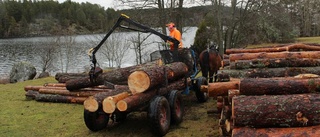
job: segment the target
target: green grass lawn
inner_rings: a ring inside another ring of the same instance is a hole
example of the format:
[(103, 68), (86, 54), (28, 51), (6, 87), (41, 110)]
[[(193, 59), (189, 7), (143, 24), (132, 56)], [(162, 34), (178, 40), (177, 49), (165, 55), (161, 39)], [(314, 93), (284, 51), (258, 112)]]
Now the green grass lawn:
[(13, 84), (0, 84), (0, 92), (1, 94), (0, 99), (1, 101), (0, 106), (1, 110), (0, 113), (0, 136), (11, 136), (15, 137), (30, 136), (79, 136), (88, 135), (90, 131), (88, 131), (83, 123), (82, 112), (83, 114), (83, 106), (76, 104), (49, 103), (39, 102), (32, 100), (26, 100), (25, 95), (24, 86), (29, 85), (42, 85), (48, 83), (55, 82), (55, 79), (52, 77), (48, 77), (50, 78), (39, 79), (22, 82), (20, 82)]

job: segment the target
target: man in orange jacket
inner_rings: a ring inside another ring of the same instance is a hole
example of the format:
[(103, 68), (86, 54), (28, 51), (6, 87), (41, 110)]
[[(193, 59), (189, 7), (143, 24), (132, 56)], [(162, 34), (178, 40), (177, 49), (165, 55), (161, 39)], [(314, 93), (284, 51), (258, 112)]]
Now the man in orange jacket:
[[(169, 36), (170, 36), (178, 40), (180, 43), (178, 47), (178, 48), (182, 48), (183, 44), (182, 43), (182, 39), (180, 31), (176, 29), (175, 24), (171, 22), (168, 24), (165, 25), (169, 28), (168, 29), (170, 32)], [(168, 41), (168, 42), (170, 46), (170, 50), (174, 50), (174, 44), (172, 42)]]

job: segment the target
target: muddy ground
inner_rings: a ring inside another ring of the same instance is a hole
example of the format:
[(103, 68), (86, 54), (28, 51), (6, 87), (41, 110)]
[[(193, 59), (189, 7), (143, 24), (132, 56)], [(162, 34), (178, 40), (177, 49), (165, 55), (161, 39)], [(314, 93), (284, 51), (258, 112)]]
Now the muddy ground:
[[(178, 125), (171, 125), (169, 132), (166, 135), (166, 137), (219, 137), (218, 123), (218, 119), (220, 115), (216, 113), (212, 113), (212, 111), (216, 112), (216, 103), (215, 99), (211, 98), (205, 103), (198, 103), (195, 96), (193, 92), (188, 95), (184, 95), (184, 100), (185, 112), (182, 123)], [(138, 136), (149, 137), (155, 136), (150, 129), (150, 125), (148, 125), (147, 112), (133, 112), (127, 115), (127, 119), (123, 123), (119, 123), (115, 125), (109, 127), (104, 131), (98, 131), (101, 132), (105, 132), (105, 136)]]

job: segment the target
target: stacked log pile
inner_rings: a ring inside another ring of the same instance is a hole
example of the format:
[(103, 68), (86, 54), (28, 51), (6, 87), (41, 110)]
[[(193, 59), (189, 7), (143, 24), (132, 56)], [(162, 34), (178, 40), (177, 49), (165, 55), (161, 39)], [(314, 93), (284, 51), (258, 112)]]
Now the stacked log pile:
[(294, 76), (298, 75), (302, 73), (310, 73), (320, 75), (320, 71), (318, 71), (320, 68), (320, 46), (313, 44), (289, 44), (289, 45), (269, 47), (267, 48), (243, 49), (227, 49), (225, 57), (228, 57), (228, 61), (229, 66), (227, 66), (228, 69), (222, 70), (227, 73), (232, 77), (235, 78), (249, 78), (262, 77), (266, 78), (273, 77), (287, 77)]
[(320, 93), (320, 46), (309, 44), (290, 44), (282, 46), (264, 48), (250, 49), (227, 49), (227, 54), (229, 66), (224, 68), (223, 73), (227, 73), (231, 76), (231, 80), (226, 82), (210, 83), (201, 87), (202, 92), (207, 92), (209, 96), (217, 98), (217, 107), (220, 113), (219, 125), (220, 135), (225, 136), (240, 137), (247, 136), (320, 136), (319, 128), (320, 126)]
[[(103, 72), (99, 72), (94, 82), (90, 81), (90, 78), (88, 74), (81, 73), (77, 74), (73, 73), (58, 73), (55, 78), (60, 83), (48, 83), (41, 86), (25, 86), (24, 89), (26, 92), (26, 97), (40, 101), (50, 102), (69, 103), (74, 103), (83, 104), (85, 109), (92, 113), (102, 109), (106, 113), (111, 114), (116, 111), (125, 112), (129, 112), (139, 108), (145, 105), (154, 97), (158, 95), (164, 95), (173, 90), (182, 90), (186, 88), (189, 83), (186, 77), (188, 73), (188, 66), (181, 62), (176, 62), (164, 65), (160, 60), (144, 64)], [(126, 83), (126, 85), (119, 85), (122, 83)]]

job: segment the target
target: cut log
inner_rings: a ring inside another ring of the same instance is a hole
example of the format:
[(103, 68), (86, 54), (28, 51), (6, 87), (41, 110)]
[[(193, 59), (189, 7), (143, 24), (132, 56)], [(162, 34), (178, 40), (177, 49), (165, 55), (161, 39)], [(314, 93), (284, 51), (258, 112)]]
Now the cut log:
[(25, 94), (26, 98), (27, 99), (31, 99), (31, 100), (35, 99), (35, 97), (40, 93), (38, 91), (32, 90), (28, 90), (28, 92), (27, 90)]
[(317, 126), (303, 127), (279, 128), (259, 128), (241, 127), (233, 128), (232, 133), (232, 137), (248, 137), (252, 136), (271, 137), (314, 137), (319, 137), (320, 135), (320, 125)]
[(230, 77), (237, 78), (262, 78), (281, 77), (290, 77), (295, 76), (300, 74), (309, 73), (320, 75), (320, 68), (319, 66), (317, 67), (301, 67), (277, 68), (269, 68), (253, 69), (235, 70), (223, 70), (223, 72), (229, 74)]
[(206, 89), (206, 88), (203, 87), (206, 87), (207, 86), (207, 90), (208, 91), (202, 91), (203, 92), (207, 92), (209, 97), (224, 96), (228, 96), (228, 90), (233, 89), (239, 89), (240, 79), (232, 79), (228, 82), (219, 82), (209, 83), (208, 86), (207, 85), (204, 85), (201, 86), (201, 90)]
[(84, 77), (77, 79), (73, 79), (66, 82), (66, 86), (68, 90), (76, 90), (81, 88), (97, 86), (98, 85), (103, 85), (105, 82), (106, 81), (110, 82), (114, 84), (122, 85), (127, 83), (128, 77), (134, 70), (140, 68), (144, 66), (158, 66), (159, 61), (152, 61), (154, 62), (150, 62), (143, 64), (122, 68), (111, 70), (98, 75), (94, 80), (94, 82), (91, 82), (89, 76)]
[(247, 60), (267, 58), (269, 59), (276, 58), (305, 58), (320, 59), (320, 51), (308, 51), (304, 52), (284, 52), (266, 53), (244, 53), (234, 54), (230, 54), (230, 59), (229, 57), (230, 62), (232, 62), (238, 60)]
[(68, 96), (86, 97), (92, 96), (98, 93), (103, 92), (110, 92), (114, 91), (110, 89), (107, 91), (107, 89), (103, 90), (97, 90), (93, 91), (95, 90), (90, 91), (86, 90), (88, 91), (80, 91), (82, 90), (70, 92), (69, 90), (63, 89), (57, 89), (45, 88), (41, 88), (40, 90), (39, 88), (39, 93), (44, 94), (52, 94)]
[(37, 94), (35, 97), (35, 99), (36, 101), (45, 102), (63, 103), (71, 103), (82, 104), (87, 97), (83, 97), (67, 96), (58, 95), (46, 94)]
[(277, 59), (261, 59), (243, 60), (239, 60), (230, 64), (230, 69), (239, 69), (258, 68), (271, 68), (290, 67), (315, 67), (320, 66), (320, 59), (316, 59), (302, 58), (303, 59), (297, 58), (279, 58)]
[(43, 86), (35, 86), (27, 85), (29, 86), (25, 86), (24, 89), (26, 91), (32, 90), (37, 91), (39, 91), (39, 89), (45, 87)]
[(250, 127), (292, 127), (307, 126), (320, 125), (320, 94), (313, 94), (309, 93), (309, 94), (280, 95), (251, 96), (246, 96), (242, 95), (233, 97), (232, 104), (232, 117), (234, 121), (234, 126), (237, 127), (249, 126)]
[(103, 109), (104, 112), (109, 114), (113, 113), (116, 109), (116, 103), (121, 100), (129, 96), (131, 94), (127, 92), (123, 92), (121, 93), (120, 93), (116, 95), (105, 98), (102, 103)]
[(129, 91), (129, 89), (125, 90), (114, 90), (110, 92), (101, 92), (89, 97), (85, 100), (83, 104), (84, 104), (84, 109), (85, 109), (91, 112), (95, 112), (96, 111), (100, 108), (102, 108), (102, 101), (106, 98), (110, 96), (113, 96), (123, 92)]
[(125, 111), (129, 112), (134, 109), (147, 104), (151, 99), (157, 95), (164, 95), (168, 93), (173, 90), (181, 90), (186, 88), (186, 83), (184, 78), (179, 80), (171, 82), (168, 86), (164, 87), (156, 88), (154, 88), (145, 92), (139, 93), (141, 94), (136, 94), (128, 97), (122, 100), (118, 101), (117, 105), (117, 109), (120, 111)]
[(232, 98), (235, 96), (240, 95), (240, 90), (238, 89), (229, 89), (228, 92), (228, 99), (230, 106), (232, 103)]
[(55, 78), (59, 83), (64, 83), (69, 80), (72, 79), (76, 79), (88, 76), (90, 74), (86, 73), (56, 73)]
[(251, 53), (268, 52), (274, 52), (291, 51), (301, 51), (299, 50), (308, 51), (320, 51), (320, 46), (315, 46), (299, 43), (295, 44), (293, 44), (285, 46), (279, 47), (260, 48), (250, 49), (226, 49), (226, 53), (224, 54), (228, 54), (245, 53)]
[(167, 82), (166, 80), (168, 80), (168, 82), (185, 77), (188, 72), (188, 67), (182, 62), (175, 62), (173, 63), (161, 66), (156, 66), (140, 68), (140, 69), (133, 72), (128, 78), (128, 84), (129, 88), (133, 95), (134, 94), (141, 93), (156, 86), (160, 84), (163, 84)]
[(217, 80), (215, 81), (220, 82), (229, 82), (230, 81), (230, 77), (228, 73), (223, 73), (223, 70), (221, 73), (220, 71), (217, 75)]
[[(32, 90), (39, 91), (41, 89), (45, 89), (49, 90), (53, 91), (56, 90), (60, 91), (65, 90), (67, 90), (65, 86), (61, 85), (49, 84), (48, 85), (42, 86), (33, 86), (29, 85), (24, 87), (24, 90), (27, 91)], [(111, 91), (111, 89), (103, 85), (100, 85), (96, 86), (87, 88), (83, 88), (78, 90), (74, 90), (73, 92), (78, 92), (93, 91), (97, 91), (106, 92)], [(113, 85), (112, 89), (128, 89), (128, 86), (126, 85)], [(57, 94), (55, 93), (46, 93), (49, 94)], [(49, 92), (51, 92), (49, 91), (47, 91)], [(42, 93), (44, 93), (43, 91)]]
[(249, 78), (241, 79), (240, 83), (240, 94), (243, 95), (275, 95), (294, 94), (309, 93), (316, 92), (320, 92), (320, 78), (308, 78), (310, 79), (304, 78), (297, 78), (290, 77), (286, 78)]
[(46, 83), (42, 86), (58, 87), (66, 87), (66, 84), (64, 83)]

